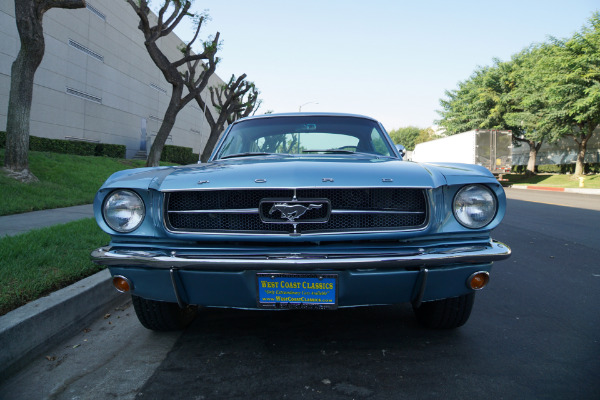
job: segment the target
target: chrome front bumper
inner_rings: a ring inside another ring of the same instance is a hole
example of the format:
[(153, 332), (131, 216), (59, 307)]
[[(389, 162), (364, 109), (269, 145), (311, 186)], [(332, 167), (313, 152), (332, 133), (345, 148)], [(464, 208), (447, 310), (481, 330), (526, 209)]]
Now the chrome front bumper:
[(416, 267), (427, 268), (452, 264), (480, 264), (507, 259), (511, 254), (510, 248), (502, 243), (493, 240), (486, 244), (412, 249), (378, 253), (371, 252), (362, 254), (350, 253), (346, 254), (338, 253), (327, 254), (306, 252), (293, 253), (275, 252), (267, 255), (245, 254), (221, 254), (213, 255), (199, 254), (192, 251), (128, 250), (110, 247), (102, 247), (91, 252), (92, 260), (97, 264), (108, 266), (133, 266), (163, 269), (217, 270), (226, 271), (255, 270), (278, 270), (367, 269)]

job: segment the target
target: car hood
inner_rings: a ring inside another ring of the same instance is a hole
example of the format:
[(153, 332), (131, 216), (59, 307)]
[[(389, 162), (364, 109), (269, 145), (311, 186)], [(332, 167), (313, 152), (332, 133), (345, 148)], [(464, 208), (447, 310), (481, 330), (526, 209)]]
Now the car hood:
[(480, 182), (494, 181), (493, 176), (485, 168), (466, 164), (421, 164), (394, 159), (362, 156), (320, 156), (310, 157), (259, 156), (221, 160), (204, 164), (175, 167), (145, 168), (123, 171), (115, 174), (105, 183), (104, 187), (124, 187), (170, 191), (197, 189), (244, 188), (338, 187), (402, 187), (431, 188), (449, 184), (465, 182), (474, 182), (474, 177), (479, 177)]

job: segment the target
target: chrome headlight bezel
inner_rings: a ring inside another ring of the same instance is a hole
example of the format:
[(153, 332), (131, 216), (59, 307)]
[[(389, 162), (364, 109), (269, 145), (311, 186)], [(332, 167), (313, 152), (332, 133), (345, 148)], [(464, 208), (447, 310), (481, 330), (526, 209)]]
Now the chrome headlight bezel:
[(102, 208), (102, 215), (104, 220), (108, 227), (117, 232), (122, 233), (129, 233), (138, 229), (145, 219), (145, 205), (141, 196), (134, 191), (129, 189), (118, 189), (111, 192), (104, 200)]
[(479, 184), (470, 184), (464, 186), (456, 192), (452, 204), (452, 209), (455, 219), (463, 226), (470, 229), (480, 229), (490, 224), (496, 217), (498, 210), (498, 201), (493, 191), (485, 185)]

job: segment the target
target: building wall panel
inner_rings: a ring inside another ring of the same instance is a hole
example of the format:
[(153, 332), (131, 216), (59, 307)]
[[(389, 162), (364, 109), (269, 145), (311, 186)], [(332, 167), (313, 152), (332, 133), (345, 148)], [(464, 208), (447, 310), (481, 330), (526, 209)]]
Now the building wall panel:
[[(143, 34), (137, 29), (138, 17), (125, 1), (93, 0), (86, 3), (93, 8), (73, 10), (51, 9), (44, 17), (44, 29), (46, 48), (44, 58), (36, 73), (31, 118), (31, 135), (58, 139), (75, 138), (126, 145), (128, 158), (132, 156), (140, 149), (142, 120), (146, 120), (148, 149), (159, 128), (170, 97), (171, 88), (148, 55), (143, 43)], [(11, 0), (0, 3), (0, 130), (5, 130), (10, 84), (10, 69), (20, 45), (14, 17), (14, 5)], [(181, 111), (167, 143), (181, 146), (192, 147), (194, 152), (201, 152), (210, 129), (195, 101)], [(161, 39), (162, 48), (173, 61), (181, 56), (178, 48), (183, 42), (173, 34)], [(224, 84), (215, 74), (210, 81), (211, 85)], [(208, 92), (202, 95), (208, 100)]]

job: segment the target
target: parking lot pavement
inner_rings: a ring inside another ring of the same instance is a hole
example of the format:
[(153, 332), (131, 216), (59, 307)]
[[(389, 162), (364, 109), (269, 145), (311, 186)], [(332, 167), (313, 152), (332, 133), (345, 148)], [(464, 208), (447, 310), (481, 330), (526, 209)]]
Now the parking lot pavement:
[(532, 203), (540, 203), (556, 205), (567, 207), (577, 208), (600, 211), (600, 196), (588, 192), (582, 193), (563, 192), (539, 190), (516, 190), (515, 187), (510, 188), (504, 188), (508, 199), (524, 201)]
[(137, 319), (129, 298), (124, 296), (120, 303), (106, 310), (92, 321), (78, 325), (77, 332), (48, 348), (37, 356), (21, 371), (0, 384), (0, 399), (6, 400), (35, 399), (78, 399), (103, 400), (112, 398), (125, 399), (134, 399), (138, 391), (162, 362), (182, 332), (158, 333), (145, 329)]

